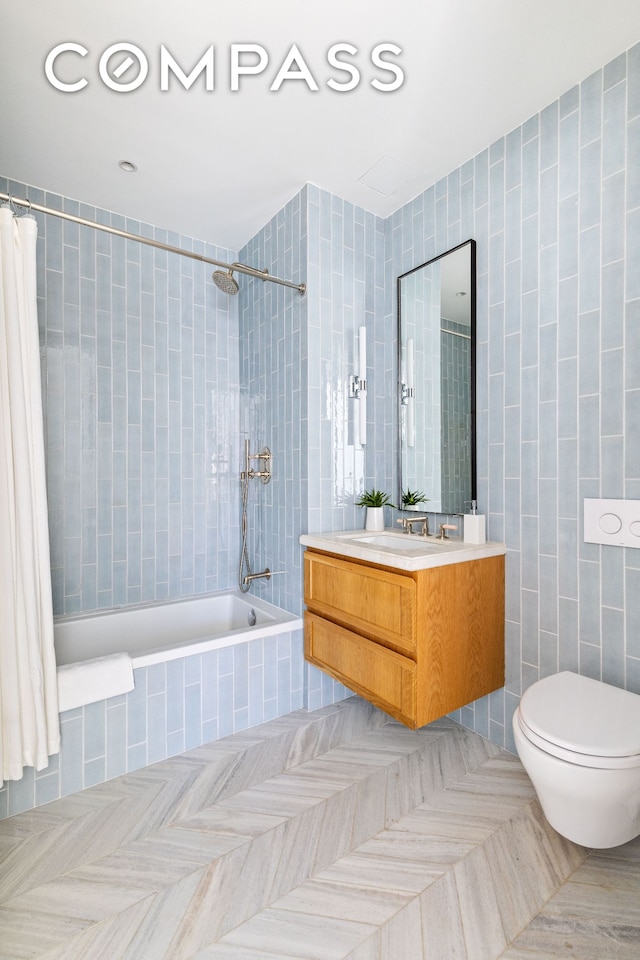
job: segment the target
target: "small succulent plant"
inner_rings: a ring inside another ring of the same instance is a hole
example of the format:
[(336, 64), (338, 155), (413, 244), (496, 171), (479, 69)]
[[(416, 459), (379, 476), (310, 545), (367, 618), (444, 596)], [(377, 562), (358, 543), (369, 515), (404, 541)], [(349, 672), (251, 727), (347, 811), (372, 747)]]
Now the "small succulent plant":
[(357, 506), (368, 507), (381, 507), (385, 506), (395, 507), (395, 505), (391, 502), (388, 494), (374, 488), (370, 490), (363, 492), (355, 502)]
[(428, 501), (428, 499), (422, 492), (417, 490), (413, 491), (408, 488), (404, 491), (402, 491), (402, 506), (414, 506)]

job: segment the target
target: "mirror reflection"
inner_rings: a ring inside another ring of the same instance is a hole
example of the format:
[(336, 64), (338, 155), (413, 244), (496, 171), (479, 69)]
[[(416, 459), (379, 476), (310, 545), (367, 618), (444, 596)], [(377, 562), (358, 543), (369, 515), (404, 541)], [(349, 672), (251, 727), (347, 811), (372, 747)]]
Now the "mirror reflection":
[(451, 514), (468, 512), (469, 501), (476, 499), (475, 447), (475, 241), (469, 240), (398, 278), (398, 331), (400, 412), (399, 421), (399, 450), (400, 504), (403, 509)]

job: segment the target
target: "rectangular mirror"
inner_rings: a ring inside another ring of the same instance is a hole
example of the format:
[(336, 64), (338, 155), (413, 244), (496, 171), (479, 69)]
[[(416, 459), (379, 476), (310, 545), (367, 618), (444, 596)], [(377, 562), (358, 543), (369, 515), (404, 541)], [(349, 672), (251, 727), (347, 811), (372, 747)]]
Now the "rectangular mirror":
[(475, 400), (476, 243), (470, 240), (398, 277), (399, 468), (400, 488), (399, 506), (403, 509), (451, 514), (468, 512), (470, 500), (476, 500)]

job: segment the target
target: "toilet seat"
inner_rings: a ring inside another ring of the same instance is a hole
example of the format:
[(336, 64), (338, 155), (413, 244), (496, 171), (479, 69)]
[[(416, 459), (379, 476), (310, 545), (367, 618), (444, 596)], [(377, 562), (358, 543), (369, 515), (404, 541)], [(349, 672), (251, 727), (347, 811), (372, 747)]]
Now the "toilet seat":
[(589, 767), (619, 769), (640, 766), (640, 696), (610, 685), (567, 671), (547, 677), (533, 684), (523, 695), (518, 710), (517, 720), (523, 735), (539, 748), (552, 755), (576, 764)]

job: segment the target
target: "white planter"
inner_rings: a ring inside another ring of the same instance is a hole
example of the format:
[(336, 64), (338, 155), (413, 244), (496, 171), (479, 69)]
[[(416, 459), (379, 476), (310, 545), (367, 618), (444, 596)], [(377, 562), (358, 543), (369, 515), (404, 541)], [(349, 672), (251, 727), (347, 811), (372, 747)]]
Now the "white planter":
[(367, 507), (366, 512), (365, 529), (368, 531), (374, 531), (378, 532), (384, 530), (384, 507)]

